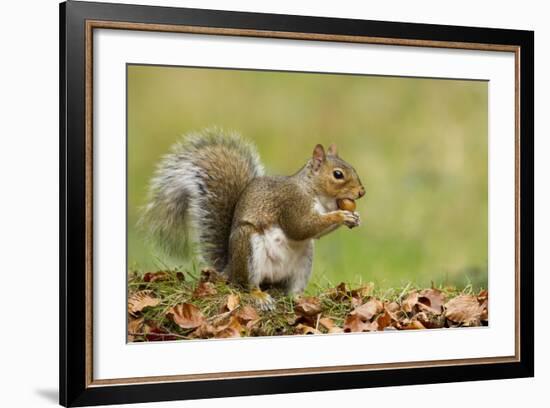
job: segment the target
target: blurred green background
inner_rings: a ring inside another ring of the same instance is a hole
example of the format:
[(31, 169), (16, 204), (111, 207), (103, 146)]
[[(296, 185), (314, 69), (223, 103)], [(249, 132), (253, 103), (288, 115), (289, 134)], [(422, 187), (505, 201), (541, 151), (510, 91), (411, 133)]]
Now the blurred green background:
[(440, 285), (487, 287), (488, 227), (488, 151), (487, 82), (475, 81), (256, 71), (128, 65), (128, 268), (151, 270), (183, 264), (154, 251), (145, 241), (143, 235), (136, 227), (140, 207), (145, 204), (148, 182), (160, 157), (185, 133), (213, 126), (236, 131), (256, 143), (268, 174), (290, 175), (301, 167), (309, 157), (316, 143), (338, 144), (340, 156), (355, 167), (366, 188), (367, 196), (357, 202), (362, 219), (362, 227), (352, 230), (342, 228), (317, 241), (312, 282), (322, 284), (373, 282), (382, 288), (401, 286), (410, 283), (422, 286)]

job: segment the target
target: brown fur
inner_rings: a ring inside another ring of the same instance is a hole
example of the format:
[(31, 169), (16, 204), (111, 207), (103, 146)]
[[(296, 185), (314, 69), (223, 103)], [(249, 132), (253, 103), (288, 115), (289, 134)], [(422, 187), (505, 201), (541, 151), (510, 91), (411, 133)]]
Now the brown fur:
[[(260, 232), (273, 226), (279, 226), (290, 239), (300, 241), (317, 237), (331, 227), (344, 224), (346, 212), (338, 210), (322, 214), (314, 210), (315, 201), (320, 197), (327, 197), (335, 201), (341, 198), (357, 199), (364, 195), (364, 188), (353, 167), (335, 155), (325, 155), (323, 147), (319, 145), (315, 149), (312, 158), (302, 169), (292, 176), (266, 176), (256, 178), (249, 183), (242, 193), (235, 208), (231, 230), (229, 260), (226, 270), (231, 279), (242, 284), (246, 284), (249, 276), (248, 261), (251, 251), (250, 238), (253, 233)], [(344, 178), (340, 180), (334, 179), (333, 172), (337, 168), (344, 173)], [(331, 146), (331, 153), (335, 153), (335, 146)]]
[[(336, 200), (346, 198), (355, 200), (364, 195), (364, 189), (353, 167), (339, 157), (335, 146), (331, 145), (326, 154), (322, 145), (315, 146), (312, 156), (298, 172), (290, 176), (265, 176), (254, 147), (236, 135), (225, 133), (217, 129), (208, 129), (200, 133), (189, 136), (174, 146), (172, 152), (163, 158), (151, 182), (149, 201), (142, 214), (141, 225), (147, 225), (149, 233), (165, 252), (178, 256), (188, 256), (193, 238), (198, 241), (199, 253), (204, 261), (219, 270), (223, 270), (234, 282), (247, 286), (250, 282), (250, 264), (252, 257), (251, 238), (253, 234), (260, 234), (274, 226), (278, 226), (289, 240), (296, 241), (305, 241), (321, 237), (343, 224), (353, 227), (359, 224), (359, 214), (336, 209)], [(304, 260), (311, 265), (312, 247), (304, 253)], [(335, 177), (334, 170), (342, 172), (342, 178)], [(310, 269), (303, 267), (309, 275)]]

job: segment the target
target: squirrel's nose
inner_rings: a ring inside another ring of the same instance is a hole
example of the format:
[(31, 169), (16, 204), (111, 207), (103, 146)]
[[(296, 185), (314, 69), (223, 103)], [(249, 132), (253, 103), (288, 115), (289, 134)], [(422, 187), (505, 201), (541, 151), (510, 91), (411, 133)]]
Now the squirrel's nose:
[(359, 198), (363, 197), (365, 195), (365, 191), (364, 187), (361, 187), (361, 188), (358, 193)]

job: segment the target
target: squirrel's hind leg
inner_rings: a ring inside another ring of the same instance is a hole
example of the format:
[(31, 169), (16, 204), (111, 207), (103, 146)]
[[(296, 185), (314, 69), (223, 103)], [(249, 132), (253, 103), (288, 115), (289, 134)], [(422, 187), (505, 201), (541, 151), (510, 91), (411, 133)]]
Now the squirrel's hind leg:
[(252, 234), (256, 232), (252, 226), (248, 225), (237, 226), (231, 233), (229, 248), (229, 255), (228, 264), (224, 272), (229, 277), (231, 281), (251, 290), (249, 291), (259, 309), (265, 311), (273, 310), (275, 306), (275, 301), (267, 292), (263, 292), (260, 288), (262, 277), (260, 271), (254, 269), (253, 254), (253, 250), (251, 240)]
[(301, 294), (305, 289), (309, 281), (312, 269), (313, 257), (314, 244), (313, 240), (310, 240), (304, 250), (297, 262), (293, 265), (294, 267), (292, 273), (287, 281), (286, 290), (287, 294)]

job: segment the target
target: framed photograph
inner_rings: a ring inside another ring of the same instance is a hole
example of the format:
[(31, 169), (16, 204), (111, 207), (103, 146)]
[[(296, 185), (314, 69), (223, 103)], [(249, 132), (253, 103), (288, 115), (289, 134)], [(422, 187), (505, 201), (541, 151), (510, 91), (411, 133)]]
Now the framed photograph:
[(534, 32), (526, 31), (69, 1), (60, 5), (60, 237), (60, 403), (65, 407), (523, 377), (534, 376), (533, 152)]

